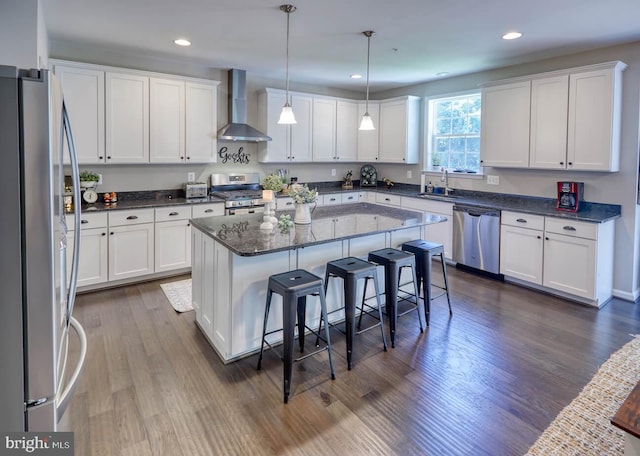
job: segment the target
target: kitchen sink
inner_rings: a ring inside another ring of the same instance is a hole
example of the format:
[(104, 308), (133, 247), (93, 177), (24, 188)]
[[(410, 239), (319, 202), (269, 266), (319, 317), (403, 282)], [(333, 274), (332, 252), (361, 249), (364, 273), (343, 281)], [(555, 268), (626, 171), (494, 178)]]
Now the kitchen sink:
[(442, 193), (420, 193), (419, 197), (427, 199), (453, 199), (460, 198), (460, 195), (455, 195), (449, 194), (449, 195)]

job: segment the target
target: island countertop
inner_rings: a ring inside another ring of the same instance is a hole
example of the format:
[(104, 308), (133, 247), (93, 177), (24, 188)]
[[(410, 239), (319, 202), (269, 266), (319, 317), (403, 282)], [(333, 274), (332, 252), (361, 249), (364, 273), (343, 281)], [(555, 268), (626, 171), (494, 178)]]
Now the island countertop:
[[(263, 214), (254, 214), (200, 218), (191, 220), (192, 226), (219, 242), (235, 254), (242, 256), (252, 256), (301, 248), (308, 246), (379, 233), (390, 232), (413, 226), (422, 226), (446, 221), (446, 217), (397, 208), (366, 203), (358, 203), (345, 205), (318, 207), (313, 211), (310, 225), (295, 225), (288, 230), (280, 230), (276, 225), (272, 231), (261, 230), (260, 226), (263, 221)], [(276, 217), (286, 213), (293, 217), (293, 212), (282, 212), (278, 211)]]

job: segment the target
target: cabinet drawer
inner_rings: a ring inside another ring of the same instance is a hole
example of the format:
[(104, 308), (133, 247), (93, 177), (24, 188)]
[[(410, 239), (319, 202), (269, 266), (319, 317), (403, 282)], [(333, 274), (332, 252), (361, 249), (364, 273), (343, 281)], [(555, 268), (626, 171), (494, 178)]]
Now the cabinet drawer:
[(112, 212), (109, 213), (109, 226), (122, 226), (146, 223), (154, 223), (154, 209), (132, 209), (130, 210), (124, 210)]
[(501, 211), (501, 224), (506, 225), (519, 227), (538, 230), (544, 230), (544, 216), (506, 211)]
[(276, 199), (276, 210), (293, 210), (294, 208), (294, 202), (292, 198), (290, 197), (280, 197)]
[[(82, 213), (80, 218), (81, 222), (81, 229), (83, 230), (93, 228), (101, 228), (107, 226), (107, 220), (108, 216), (107, 212), (100, 212), (96, 213)], [(72, 230), (75, 226), (74, 222), (75, 218), (73, 215), (65, 215), (68, 230)]]
[(323, 195), (323, 202), (322, 200), (323, 205), (337, 205), (342, 204), (342, 195), (338, 194), (326, 194), (328, 195)]
[(155, 221), (160, 222), (174, 220), (183, 220), (191, 218), (191, 206), (173, 206), (171, 207), (155, 208)]
[(597, 240), (597, 232), (598, 224), (593, 223), (569, 220), (560, 218), (546, 217), (545, 220), (545, 232), (553, 233), (577, 237), (588, 239)]
[(198, 218), (214, 216), (224, 215), (224, 203), (214, 203), (210, 204), (198, 204), (192, 206), (192, 218)]
[(376, 203), (381, 204), (392, 205), (397, 207), (401, 207), (401, 197), (398, 195), (394, 195), (386, 193), (376, 193)]
[(355, 192), (351, 192), (353, 193), (344, 193), (340, 196), (342, 196), (342, 203), (345, 204), (354, 203), (359, 202), (359, 194)]

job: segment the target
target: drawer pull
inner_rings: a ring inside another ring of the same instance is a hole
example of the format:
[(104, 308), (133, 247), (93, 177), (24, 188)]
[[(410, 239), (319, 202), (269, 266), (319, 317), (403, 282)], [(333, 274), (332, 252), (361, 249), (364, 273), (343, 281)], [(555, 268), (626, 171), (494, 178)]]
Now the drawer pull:
[(207, 209), (203, 212), (208, 213), (210, 213), (214, 211), (213, 209)]
[(81, 222), (81, 224), (85, 224), (89, 223), (89, 221), (84, 219), (82, 219)]
[(563, 229), (569, 231), (576, 231), (576, 228), (572, 226), (564, 226)]
[(129, 216), (125, 219), (130, 220), (134, 220), (138, 219), (138, 216), (132, 215), (130, 216)]
[(330, 202), (331, 200), (332, 202), (337, 200), (335, 199), (337, 198), (330, 198)]
[(515, 220), (517, 221), (515, 222), (522, 223), (527, 223), (527, 220), (525, 219), (519, 218)]
[(288, 206), (293, 205), (293, 202), (287, 202), (286, 205)]
[(346, 198), (349, 200), (353, 200), (355, 198), (352, 196)]
[(168, 216), (176, 216), (180, 214), (177, 212), (172, 212), (168, 214), (170, 215)]
[(385, 198), (385, 201), (389, 202), (392, 200), (389, 198)]

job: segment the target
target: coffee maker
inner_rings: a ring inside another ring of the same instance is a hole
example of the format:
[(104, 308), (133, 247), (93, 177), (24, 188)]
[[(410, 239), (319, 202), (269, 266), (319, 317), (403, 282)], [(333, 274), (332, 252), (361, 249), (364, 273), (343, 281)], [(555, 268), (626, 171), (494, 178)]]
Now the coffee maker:
[(556, 210), (561, 211), (578, 212), (580, 204), (583, 200), (584, 188), (584, 184), (581, 182), (557, 182), (557, 199)]

